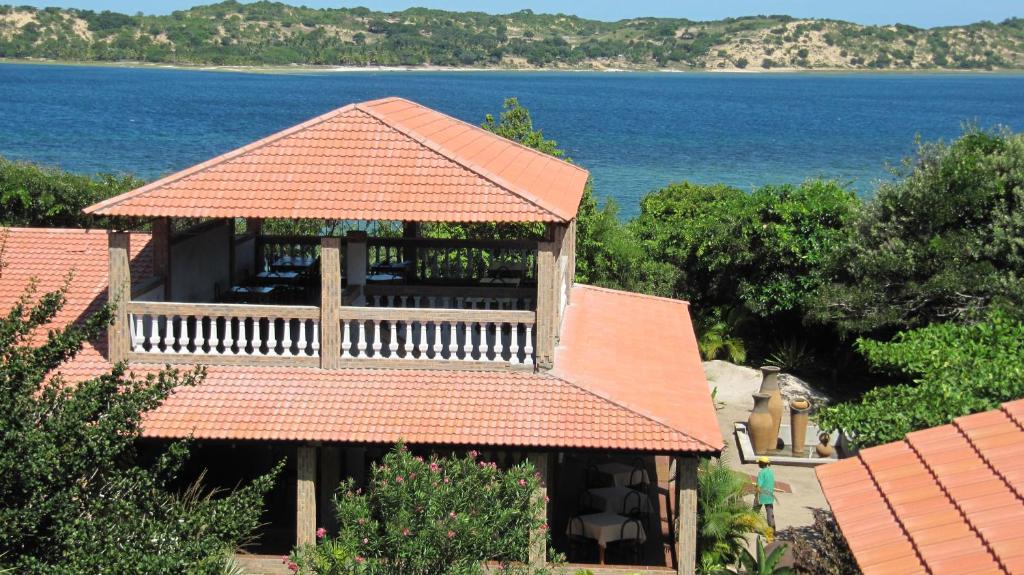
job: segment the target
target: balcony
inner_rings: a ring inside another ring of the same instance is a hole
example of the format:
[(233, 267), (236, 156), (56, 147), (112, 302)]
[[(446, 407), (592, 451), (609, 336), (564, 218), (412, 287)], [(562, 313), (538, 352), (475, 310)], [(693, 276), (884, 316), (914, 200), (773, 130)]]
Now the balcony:
[[(111, 330), (111, 350), (132, 362), (279, 365), (329, 368), (365, 367), (471, 369), (535, 369), (549, 364), (554, 342), (554, 321), (538, 315), (538, 310), (557, 310), (552, 280), (558, 270), (549, 243), (535, 239), (496, 241), (376, 237), (354, 232), (345, 237), (266, 236), (258, 234), (231, 235), (229, 255), (219, 254), (225, 229), (199, 228), (169, 241), (168, 260), (163, 281), (121, 305), (124, 329)], [(208, 265), (208, 258), (229, 262), (230, 274)], [(118, 268), (111, 259), (112, 286), (117, 283)], [(565, 277), (557, 285), (568, 288)]]

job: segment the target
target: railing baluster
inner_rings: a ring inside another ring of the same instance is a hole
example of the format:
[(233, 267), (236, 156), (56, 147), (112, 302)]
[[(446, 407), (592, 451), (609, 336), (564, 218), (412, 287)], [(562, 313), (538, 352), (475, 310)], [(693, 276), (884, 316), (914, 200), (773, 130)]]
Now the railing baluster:
[(315, 320), (312, 320), (312, 334), (311, 347), (313, 356), (319, 357), (320, 353), (320, 336), (319, 332), (320, 326), (319, 322)]
[(248, 346), (248, 341), (246, 331), (246, 324), (247, 320), (244, 318), (240, 318), (238, 324), (238, 329), (237, 338), (239, 355), (251, 355)]
[(511, 329), (510, 334), (511, 338), (510, 351), (510, 363), (514, 365), (519, 365), (523, 362), (519, 358), (519, 354), (520, 348), (518, 340), (518, 329), (519, 325), (516, 323), (511, 323), (510, 326)]
[(308, 320), (304, 319), (300, 319), (298, 323), (298, 337), (296, 354), (302, 356), (307, 356), (306, 324)]
[(381, 340), (381, 328), (382, 320), (373, 321), (373, 340), (371, 348), (373, 357), (378, 358), (381, 356), (382, 343)]
[(292, 350), (291, 329), (291, 320), (287, 318), (281, 318), (283, 334), (282, 341), (282, 356), (290, 356), (294, 355)]
[(453, 360), (457, 359), (457, 332), (458, 322), (446, 322), (445, 326), (447, 345), (448, 359)]
[(527, 323), (525, 327), (525, 341), (524, 350), (525, 360), (530, 366), (534, 365), (534, 360), (533, 355), (534, 351), (532, 334), (533, 328), (532, 324)]
[(161, 341), (162, 350), (168, 353), (173, 352), (174, 339), (173, 326), (173, 316), (167, 315), (162, 318), (163, 320), (164, 330), (162, 334)]
[(481, 360), (490, 361), (491, 357), (492, 345), (490, 341), (489, 334), (491, 322), (483, 322), (481, 333), (482, 347)]
[(351, 341), (350, 337), (351, 321), (345, 320), (341, 321), (342, 338), (341, 353), (342, 357), (351, 357)]
[(435, 327), (434, 332), (434, 340), (432, 348), (433, 352), (433, 359), (441, 360), (444, 359), (442, 353), (444, 349), (442, 338), (442, 322), (440, 321), (433, 322)]
[(141, 351), (144, 343), (144, 333), (143, 314), (132, 314), (132, 351)]
[(359, 320), (357, 323), (358, 327), (357, 332), (356, 349), (357, 347), (357, 357), (361, 359), (368, 357), (366, 353), (367, 345), (365, 324), (367, 320)]
[(427, 322), (415, 322), (417, 327), (419, 338), (417, 349), (420, 359), (426, 359), (428, 347), (427, 340)]
[(395, 358), (398, 349), (397, 332), (397, 321), (392, 320), (388, 322), (389, 326), (388, 357), (391, 358)]
[(503, 329), (504, 324), (501, 322), (494, 322), (495, 330), (495, 341), (496, 347), (494, 355), (494, 361), (503, 361), (505, 358), (506, 343), (504, 338)]
[(404, 353), (403, 357), (408, 358), (412, 358), (413, 350), (413, 346), (412, 321), (404, 321), (405, 335), (405, 339), (403, 347)]
[(189, 352), (188, 347), (187, 317), (180, 316), (176, 316), (178, 326), (177, 343), (177, 353), (181, 354), (185, 354)]
[(210, 345), (209, 353), (213, 355), (218, 355), (221, 353), (220, 348), (220, 342), (218, 338), (217, 327), (218, 318), (214, 316), (209, 317), (210, 325), (210, 340), (209, 347)]
[[(223, 340), (224, 351), (224, 355), (234, 355), (232, 335), (232, 328), (233, 318), (229, 317), (225, 317), (225, 332)], [(254, 326), (254, 330), (258, 335), (258, 330)], [(255, 351), (255, 344), (254, 349)]]
[[(267, 349), (267, 355), (274, 356), (278, 355), (277, 349), (276, 328), (276, 318), (272, 316), (267, 317), (268, 326)], [(257, 322), (260, 318), (254, 318)]]

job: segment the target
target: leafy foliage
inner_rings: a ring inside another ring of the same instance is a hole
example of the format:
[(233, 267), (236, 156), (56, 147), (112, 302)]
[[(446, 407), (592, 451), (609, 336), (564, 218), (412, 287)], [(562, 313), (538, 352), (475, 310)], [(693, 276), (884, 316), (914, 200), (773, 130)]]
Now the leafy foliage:
[(86, 227), (97, 224), (96, 220), (84, 215), (81, 210), (89, 205), (140, 186), (142, 182), (130, 176), (100, 175), (96, 177), (77, 175), (56, 169), (40, 167), (32, 164), (10, 161), (0, 157), (0, 225), (30, 227), (40, 226), (61, 227)]
[(824, 289), (813, 313), (818, 321), (833, 322), (846, 332), (887, 336), (896, 330), (918, 327), (937, 321), (965, 322), (979, 319), (993, 306), (1024, 310), (1024, 136), (1005, 132), (985, 132), (972, 129), (950, 144), (920, 144), (916, 157), (905, 162), (906, 178), (881, 186), (857, 219), (850, 242), (833, 257), (836, 280)]
[(793, 571), (791, 568), (778, 566), (786, 550), (786, 546), (782, 545), (777, 547), (767, 554), (762, 540), (759, 536), (756, 541), (755, 554), (751, 554), (749, 550), (743, 547), (739, 563), (742, 568), (743, 575), (792, 575)]
[(746, 545), (745, 537), (749, 534), (769, 534), (771, 530), (762, 516), (752, 510), (751, 505), (743, 500), (744, 490), (750, 481), (744, 474), (731, 470), (722, 459), (702, 459), (698, 467), (698, 501), (697, 514), (698, 530), (697, 535), (698, 563), (707, 568), (730, 565), (738, 561)]
[(204, 376), (201, 370), (184, 373), (168, 370), (142, 380), (126, 375), (123, 364), (101, 377), (73, 384), (50, 374), (79, 351), (85, 341), (100, 336), (111, 320), (106, 308), (82, 323), (51, 331), (40, 344), (40, 331), (56, 314), (66, 300), (66, 288), (34, 298), (32, 289), (0, 320), (0, 534), (0, 547), (6, 551), (2, 559), (21, 573), (140, 573), (221, 573), (225, 554), (249, 536), (258, 524), (264, 495), (273, 483), (275, 471), (228, 495), (205, 491), (197, 484), (181, 495), (167, 489), (188, 454), (187, 443), (174, 443), (151, 464), (140, 463), (136, 450), (142, 415), (160, 404), (177, 385), (193, 385)]
[(422, 573), (455, 574), (485, 573), (485, 561), (498, 561), (503, 572), (526, 573), (530, 532), (542, 532), (546, 538), (547, 525), (542, 522), (544, 500), (536, 496), (540, 481), (531, 464), (525, 462), (508, 470), (499, 470), (495, 464), (478, 460), (475, 451), (463, 457), (416, 457), (400, 444), (373, 467), (369, 486), (365, 493), (355, 488), (350, 481), (340, 487), (335, 502), (340, 531), (336, 537), (324, 537), (317, 545), (297, 548), (291, 558), (299, 574), (336, 575), (354, 573), (418, 574)]
[(949, 423), (956, 417), (997, 408), (1003, 402), (1024, 397), (1024, 323), (995, 311), (986, 320), (971, 324), (939, 323), (900, 333), (891, 342), (858, 339), (858, 348), (875, 368), (896, 372), (914, 378), (914, 382), (877, 388), (867, 392), (858, 402), (839, 404), (825, 408), (818, 414), (820, 426), (830, 429), (842, 429), (852, 434), (858, 446), (870, 446), (901, 439), (908, 432)]

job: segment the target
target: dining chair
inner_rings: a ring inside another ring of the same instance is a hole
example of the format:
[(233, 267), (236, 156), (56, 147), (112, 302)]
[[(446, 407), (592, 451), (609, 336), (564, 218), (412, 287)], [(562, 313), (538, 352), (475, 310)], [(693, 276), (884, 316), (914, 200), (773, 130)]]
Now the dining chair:
[(568, 558), (570, 561), (575, 560), (585, 559), (589, 556), (590, 547), (597, 542), (590, 538), (586, 537), (582, 519), (577, 515), (569, 518), (567, 534), (569, 543)]
[(625, 518), (620, 527), (620, 536), (618, 540), (609, 542), (608, 547), (615, 557), (626, 562), (639, 565), (643, 563), (644, 557), (644, 540), (641, 535), (645, 533), (642, 524), (638, 519), (632, 518)]

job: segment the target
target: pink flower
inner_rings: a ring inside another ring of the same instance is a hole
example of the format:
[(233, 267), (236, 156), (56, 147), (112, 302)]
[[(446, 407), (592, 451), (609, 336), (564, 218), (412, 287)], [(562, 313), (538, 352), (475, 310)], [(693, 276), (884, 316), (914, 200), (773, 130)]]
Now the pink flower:
[(445, 477), (443, 481), (446, 485), (447, 484), (450, 482), (448, 477)]
[(288, 569), (295, 573), (299, 572), (299, 566), (295, 563), (290, 561), (287, 565)]
[(479, 454), (479, 452), (475, 450), (471, 450), (468, 454), (471, 458), (475, 459)]
[(457, 515), (455, 511), (451, 511), (449, 514), (449, 517), (453, 519), (454, 519), (458, 516)]
[(327, 533), (325, 528), (321, 527), (316, 530), (316, 535), (317, 539), (323, 539), (326, 535)]
[(355, 558), (356, 562), (361, 564), (362, 563), (366, 560), (361, 556), (357, 555)]
[(414, 459), (419, 462), (423, 462), (423, 458), (420, 456), (415, 456)]
[(357, 522), (358, 522), (359, 525), (364, 525), (365, 523), (365, 519), (361, 518), (359, 518)]
[(544, 499), (546, 503), (550, 502), (550, 498), (549, 497), (545, 495)]
[(415, 473), (410, 473), (409, 475), (409, 479), (411, 480), (415, 479), (416, 475)]
[(403, 528), (402, 531), (402, 535), (405, 536), (409, 536), (410, 534), (410, 530), (407, 528)]
[(539, 528), (543, 531), (545, 531), (549, 528), (547, 523), (545, 523)]
[(404, 480), (404, 478), (400, 475), (396, 477), (396, 483), (402, 483)]
[(290, 557), (286, 555), (282, 556), (282, 564), (288, 564), (289, 560), (290, 562)]
[(357, 496), (362, 494), (362, 488), (357, 488), (356, 491)]
[(436, 462), (432, 462), (429, 466), (430, 471), (435, 473), (439, 471), (440, 467), (439, 466)]
[(455, 537), (455, 533), (453, 530), (449, 530), (447, 534), (448, 538), (450, 538), (450, 539)]
[(521, 487), (525, 487), (527, 483), (526, 483), (525, 479), (520, 479), (519, 478), (518, 483)]
[(368, 538), (363, 538), (362, 543), (364, 544), (368, 544)]

